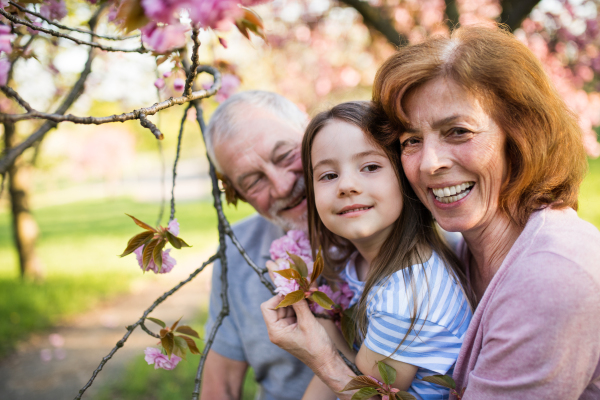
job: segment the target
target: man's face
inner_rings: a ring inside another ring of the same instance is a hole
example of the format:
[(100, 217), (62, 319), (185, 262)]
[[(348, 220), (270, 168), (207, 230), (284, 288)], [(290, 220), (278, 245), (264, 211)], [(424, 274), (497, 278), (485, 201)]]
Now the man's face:
[(284, 120), (268, 111), (252, 107), (248, 107), (239, 110), (238, 125), (241, 130), (232, 137), (215, 143), (215, 155), (224, 175), (228, 177), (236, 190), (263, 216), (284, 229), (307, 229), (306, 206), (306, 198), (300, 150), (303, 132), (296, 129)]

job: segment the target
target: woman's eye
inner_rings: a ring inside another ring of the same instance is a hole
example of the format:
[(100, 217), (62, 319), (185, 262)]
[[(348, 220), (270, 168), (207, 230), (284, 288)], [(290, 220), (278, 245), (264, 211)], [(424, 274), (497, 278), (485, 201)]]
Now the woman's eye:
[(373, 164), (369, 164), (363, 168), (363, 171), (369, 172), (373, 172), (379, 169), (380, 167), (380, 166)]
[(334, 179), (337, 178), (338, 175), (334, 173), (329, 173), (322, 175), (320, 179), (318, 180), (323, 181), (329, 181)]
[(449, 135), (462, 136), (466, 135), (472, 132), (467, 129), (463, 128), (454, 128), (449, 131)]

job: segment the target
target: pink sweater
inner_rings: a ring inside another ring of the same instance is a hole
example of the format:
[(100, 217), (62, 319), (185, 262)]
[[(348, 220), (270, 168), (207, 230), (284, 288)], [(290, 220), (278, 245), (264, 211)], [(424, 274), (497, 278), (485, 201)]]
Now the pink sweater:
[[(548, 208), (533, 214), (488, 287), (472, 318), (454, 370), (454, 378), (459, 389), (466, 388), (463, 400), (520, 399), (600, 399), (600, 232), (592, 225), (580, 219), (573, 209), (557, 210)], [(458, 250), (464, 261), (468, 250), (463, 242)]]

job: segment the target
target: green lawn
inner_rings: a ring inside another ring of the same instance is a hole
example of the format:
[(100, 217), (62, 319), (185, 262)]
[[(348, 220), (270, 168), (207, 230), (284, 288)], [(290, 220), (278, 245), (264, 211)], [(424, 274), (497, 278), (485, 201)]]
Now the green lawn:
[[(126, 199), (116, 199), (75, 203), (38, 209), (35, 214), (41, 233), (37, 248), (38, 253), (44, 264), (47, 276), (44, 282), (21, 282), (18, 273), (17, 257), (12, 242), (12, 234), (7, 211), (0, 212), (0, 357), (10, 352), (18, 341), (27, 337), (28, 333), (48, 328), (60, 318), (89, 309), (102, 300), (128, 290), (133, 279), (157, 279), (153, 274), (142, 274), (134, 255), (123, 258), (118, 257), (125, 247), (128, 238), (141, 231), (124, 213), (131, 214), (154, 226), (158, 212), (158, 205), (139, 203)], [(206, 248), (216, 246), (217, 236), (216, 214), (210, 201), (178, 204), (176, 216), (181, 224), (180, 236), (194, 247), (180, 250), (172, 250), (172, 254), (180, 263), (202, 261), (197, 259)], [(226, 210), (231, 221), (235, 221), (252, 213), (252, 209), (243, 203), (239, 208)]]

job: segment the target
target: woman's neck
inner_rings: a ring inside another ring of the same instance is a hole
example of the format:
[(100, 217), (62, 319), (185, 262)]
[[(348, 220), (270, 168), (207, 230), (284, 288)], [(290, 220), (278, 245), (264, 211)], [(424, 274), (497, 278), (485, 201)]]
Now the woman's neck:
[(477, 297), (480, 300), (492, 279), (502, 264), (505, 258), (522, 231), (523, 230), (505, 215), (501, 214), (485, 226), (462, 233), (467, 244), (471, 255), (470, 264), (470, 281)]

